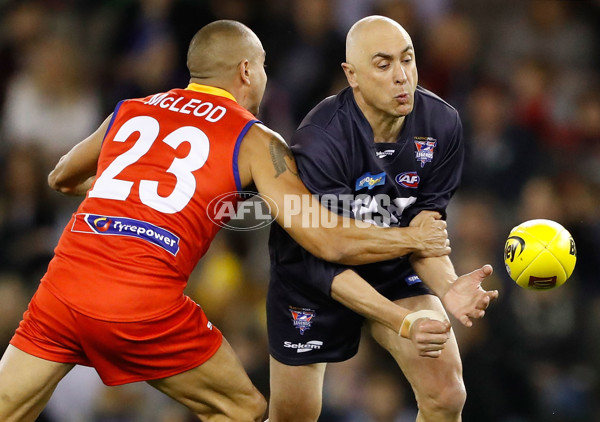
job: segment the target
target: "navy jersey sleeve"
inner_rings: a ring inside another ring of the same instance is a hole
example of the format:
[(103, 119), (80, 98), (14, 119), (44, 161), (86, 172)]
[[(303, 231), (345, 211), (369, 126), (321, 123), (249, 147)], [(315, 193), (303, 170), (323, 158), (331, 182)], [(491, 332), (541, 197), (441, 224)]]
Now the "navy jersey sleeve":
[(447, 139), (447, 144), (439, 146), (439, 161), (434, 162), (426, 183), (422, 185), (416, 203), (412, 206), (405, 210), (408, 218), (403, 219), (403, 225), (407, 225), (421, 210), (434, 210), (440, 212), (445, 220), (446, 216), (446, 209), (451, 198), (459, 186), (462, 175), (464, 159), (464, 148), (462, 124), (459, 117), (458, 112), (454, 111), (456, 116), (453, 128)]

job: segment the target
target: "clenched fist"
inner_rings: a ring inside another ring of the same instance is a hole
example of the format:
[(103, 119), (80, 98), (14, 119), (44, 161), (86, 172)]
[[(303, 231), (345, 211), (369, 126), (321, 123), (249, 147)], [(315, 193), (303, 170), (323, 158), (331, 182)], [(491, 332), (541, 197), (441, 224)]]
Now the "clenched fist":
[(441, 216), (437, 211), (422, 211), (410, 222), (409, 227), (414, 229), (411, 233), (414, 242), (415, 254), (419, 257), (433, 257), (449, 255), (451, 251), (447, 230), (447, 225), (445, 221), (441, 220)]

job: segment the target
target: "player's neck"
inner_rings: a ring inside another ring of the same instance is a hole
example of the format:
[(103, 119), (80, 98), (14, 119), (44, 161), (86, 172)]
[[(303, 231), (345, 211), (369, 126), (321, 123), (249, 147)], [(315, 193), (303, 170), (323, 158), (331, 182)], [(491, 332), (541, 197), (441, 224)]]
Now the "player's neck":
[(375, 143), (394, 143), (396, 142), (404, 124), (405, 116), (398, 117), (394, 116), (386, 115), (377, 110), (367, 110), (367, 112), (363, 111), (373, 131), (373, 139)]
[(397, 116), (391, 115), (369, 105), (359, 96), (355, 96), (356, 102), (358, 106), (369, 123), (372, 129), (373, 135), (373, 141), (376, 143), (394, 143), (396, 142), (404, 124), (405, 116)]
[(191, 77), (189, 82), (192, 84), (196, 84), (220, 89), (226, 91), (233, 96), (235, 100), (239, 103), (240, 101), (239, 97), (241, 96), (239, 90), (231, 83), (218, 78), (211, 78), (207, 77), (203, 78), (197, 77)]
[(373, 139), (375, 143), (393, 143), (397, 142), (399, 135), (404, 123), (404, 116), (399, 118), (395, 118), (391, 121), (380, 122), (379, 124), (375, 124), (370, 121), (373, 132)]

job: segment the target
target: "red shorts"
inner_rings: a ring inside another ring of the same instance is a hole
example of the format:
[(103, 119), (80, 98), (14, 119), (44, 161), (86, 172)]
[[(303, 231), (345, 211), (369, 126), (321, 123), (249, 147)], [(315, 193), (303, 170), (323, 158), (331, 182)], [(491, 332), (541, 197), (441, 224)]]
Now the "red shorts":
[(94, 319), (75, 311), (59, 300), (41, 284), (31, 301), (18, 328), (10, 343), (19, 349), (34, 356), (56, 362), (77, 364), (94, 367), (106, 385), (118, 385), (133, 382), (165, 378), (199, 366), (210, 358), (222, 344), (222, 333), (209, 322), (199, 305), (187, 297), (184, 305), (165, 316), (146, 321), (132, 322), (111, 322)]

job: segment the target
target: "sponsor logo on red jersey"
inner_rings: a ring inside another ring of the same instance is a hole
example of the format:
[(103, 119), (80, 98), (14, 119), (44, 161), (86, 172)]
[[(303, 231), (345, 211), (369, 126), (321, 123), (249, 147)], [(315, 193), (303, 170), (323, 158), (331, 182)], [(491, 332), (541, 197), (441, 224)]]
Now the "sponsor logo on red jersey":
[(84, 213), (80, 213), (75, 215), (74, 223), (71, 229), (72, 232), (89, 233), (103, 235), (112, 235), (136, 237), (154, 244), (174, 255), (179, 251), (179, 237), (165, 229), (144, 221), (123, 217), (119, 217), (99, 215)]

